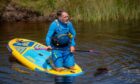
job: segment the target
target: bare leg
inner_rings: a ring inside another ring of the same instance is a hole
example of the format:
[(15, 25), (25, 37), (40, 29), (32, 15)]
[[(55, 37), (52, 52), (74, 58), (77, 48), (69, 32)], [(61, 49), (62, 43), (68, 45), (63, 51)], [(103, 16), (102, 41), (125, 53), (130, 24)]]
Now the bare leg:
[(69, 67), (69, 69), (75, 70), (77, 69), (73, 66)]
[(57, 71), (63, 71), (65, 69), (63, 68), (55, 68), (57, 67), (53, 68)]

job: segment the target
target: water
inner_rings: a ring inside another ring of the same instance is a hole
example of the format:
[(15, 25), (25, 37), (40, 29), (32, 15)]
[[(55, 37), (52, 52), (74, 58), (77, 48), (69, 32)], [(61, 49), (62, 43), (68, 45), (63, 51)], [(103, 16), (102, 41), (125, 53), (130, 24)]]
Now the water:
[[(76, 29), (77, 33), (77, 37), (76, 39), (77, 45), (77, 49), (85, 50), (89, 50), (92, 49), (98, 53), (88, 53), (76, 52), (75, 55), (76, 62), (82, 67), (85, 73), (81, 76), (75, 78), (75, 80), (74, 84), (128, 84), (140, 84), (140, 30), (140, 25), (138, 21), (132, 21), (127, 23), (121, 22), (111, 22), (93, 23), (81, 22), (77, 24), (75, 23), (74, 25)], [(0, 23), (0, 83), (3, 84), (52, 84), (56, 83), (54, 81), (55, 77), (50, 75), (48, 75), (42, 72), (35, 72), (28, 69), (12, 58), (11, 59), (11, 54), (6, 47), (8, 41), (12, 39), (17, 37), (20, 38), (24, 38), (34, 40), (39, 42), (45, 44), (45, 39), (46, 35), (49, 25), (49, 23), (32, 23), (22, 22), (18, 22), (16, 23)], [(107, 72), (99, 74), (96, 73), (98, 68), (107, 68), (108, 70)]]

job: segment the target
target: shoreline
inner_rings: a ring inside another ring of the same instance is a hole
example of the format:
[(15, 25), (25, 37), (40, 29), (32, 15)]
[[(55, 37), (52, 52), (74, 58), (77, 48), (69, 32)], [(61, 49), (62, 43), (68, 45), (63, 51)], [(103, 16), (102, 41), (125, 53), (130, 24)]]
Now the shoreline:
[[(133, 3), (129, 1), (120, 1), (122, 2), (116, 1), (108, 0), (108, 2), (104, 1), (95, 1), (88, 2), (90, 1), (85, 1), (85, 3), (83, 3), (80, 1), (79, 0), (75, 1), (75, 3), (71, 1), (58, 1), (54, 0), (48, 1), (41, 0), (37, 1), (15, 0), (7, 0), (3, 1), (0, 1), (0, 22), (17, 22), (21, 21), (30, 22), (46, 22), (54, 20), (56, 15), (55, 14), (56, 11), (60, 9), (63, 9), (67, 11), (72, 17), (72, 21), (79, 22), (79, 21), (92, 22), (112, 21), (127, 21), (125, 22), (132, 20), (140, 20), (140, 14), (139, 10), (140, 6), (136, 3), (138, 3), (138, 1), (133, 1)], [(69, 2), (69, 5), (65, 5), (65, 4)], [(91, 4), (89, 4), (93, 2), (95, 3)], [(88, 7), (87, 5), (88, 3)]]

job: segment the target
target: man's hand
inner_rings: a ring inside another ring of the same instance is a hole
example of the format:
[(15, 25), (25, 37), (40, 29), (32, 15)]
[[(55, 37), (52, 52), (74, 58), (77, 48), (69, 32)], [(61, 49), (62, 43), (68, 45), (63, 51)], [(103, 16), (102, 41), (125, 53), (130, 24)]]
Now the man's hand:
[(52, 50), (52, 47), (51, 46), (47, 46), (46, 49), (47, 50)]
[(75, 48), (76, 47), (72, 46), (71, 45), (70, 50), (72, 53), (75, 52)]

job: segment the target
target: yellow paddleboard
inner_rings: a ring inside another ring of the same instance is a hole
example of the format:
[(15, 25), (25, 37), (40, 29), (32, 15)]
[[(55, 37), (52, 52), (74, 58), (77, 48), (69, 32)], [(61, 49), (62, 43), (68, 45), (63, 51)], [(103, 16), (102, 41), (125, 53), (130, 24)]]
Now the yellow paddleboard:
[(32, 70), (38, 71), (42, 71), (47, 73), (50, 74), (60, 76), (77, 76), (83, 73), (82, 69), (81, 69), (76, 63), (74, 67), (75, 69), (73, 70), (66, 68), (63, 69), (65, 70), (59, 71), (54, 70), (52, 66), (51, 65), (53, 64), (51, 58), (51, 51), (41, 50), (36, 50), (36, 48), (45, 48), (46, 46), (37, 42), (31, 40), (19, 38), (15, 38), (15, 39), (10, 40), (8, 44), (8, 48), (12, 53), (15, 58), (20, 62), (27, 67)]

